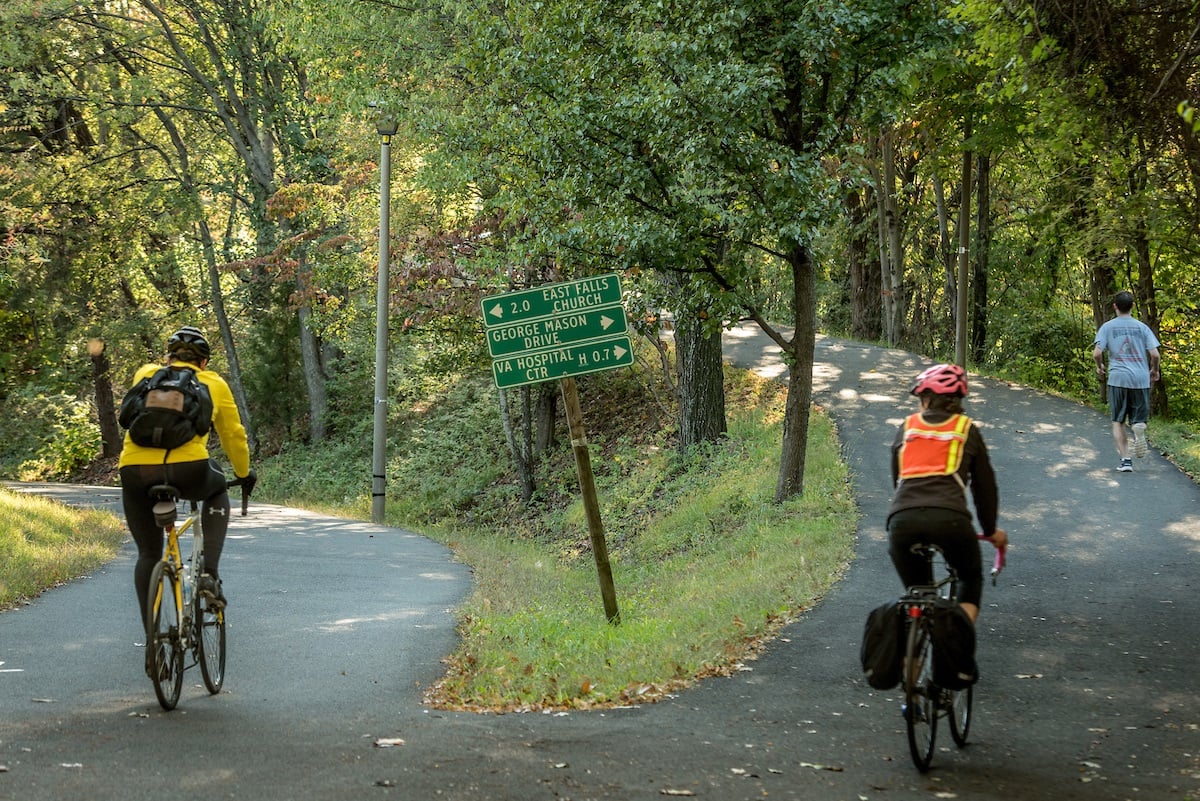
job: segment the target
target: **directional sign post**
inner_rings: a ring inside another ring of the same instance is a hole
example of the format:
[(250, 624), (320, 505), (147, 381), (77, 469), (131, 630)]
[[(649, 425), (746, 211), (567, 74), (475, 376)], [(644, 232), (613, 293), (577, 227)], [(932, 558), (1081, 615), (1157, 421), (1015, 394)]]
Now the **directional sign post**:
[(574, 376), (632, 365), (633, 355), (618, 277), (615, 273), (541, 286), (482, 299), (481, 307), (496, 386), (502, 390), (555, 379), (560, 381), (607, 621), (615, 626), (620, 620), (584, 426)]
[(484, 298), (481, 303), (485, 326), (491, 328), (553, 316), (562, 315), (594, 308), (619, 306), (621, 302), (621, 291), (619, 277), (615, 273), (565, 282), (561, 282)]
[(615, 273), (566, 282), (556, 283), (485, 298), (481, 302), (489, 352), (493, 359), (493, 374), (497, 388), (504, 389), (628, 366), (633, 363), (632, 347), (628, 335), (628, 323), (621, 301), (620, 279)]
[(513, 324), (488, 329), (486, 333), (490, 355), (495, 359), (519, 353), (551, 348), (571, 346), (579, 343), (624, 334), (628, 328), (623, 308), (615, 306), (565, 314), (533, 321)]

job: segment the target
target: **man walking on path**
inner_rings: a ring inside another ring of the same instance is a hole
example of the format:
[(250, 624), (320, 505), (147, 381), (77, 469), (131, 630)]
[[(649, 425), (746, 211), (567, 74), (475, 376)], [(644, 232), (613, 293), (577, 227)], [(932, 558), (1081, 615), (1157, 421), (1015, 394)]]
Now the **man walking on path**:
[[(1148, 326), (1131, 316), (1133, 297), (1129, 291), (1121, 291), (1114, 296), (1113, 303), (1116, 317), (1103, 324), (1097, 331), (1093, 353), (1098, 375), (1103, 379), (1107, 373), (1107, 394), (1114, 440), (1120, 459), (1117, 471), (1132, 472), (1132, 460), (1129, 456), (1129, 441), (1126, 430), (1126, 421), (1130, 422), (1133, 433), (1133, 454), (1140, 458), (1147, 455), (1146, 427), (1149, 416), (1150, 388), (1159, 378), (1160, 344), (1154, 333)], [(1108, 366), (1106, 371), (1104, 355), (1108, 352)]]

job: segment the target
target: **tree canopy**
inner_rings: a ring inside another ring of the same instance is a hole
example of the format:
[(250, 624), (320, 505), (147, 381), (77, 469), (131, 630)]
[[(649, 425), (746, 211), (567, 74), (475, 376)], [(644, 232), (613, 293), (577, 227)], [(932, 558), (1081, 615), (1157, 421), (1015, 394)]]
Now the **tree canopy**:
[[(1084, 398), (1097, 392), (1085, 353), (1116, 289), (1135, 291), (1138, 315), (1158, 331), (1166, 352), (1157, 410), (1190, 419), (1200, 416), (1196, 322), (1200, 220), (1200, 24), (1194, 0), (1071, 2), (958, 0), (940, 5), (901, 0), (611, 3), (606, 0), (468, 2), (222, 3), (211, 0), (15, 0), (0, 10), (8, 34), (0, 48), (0, 333), (0, 399), (14, 420), (30, 408), (48, 408), (41, 423), (13, 432), (18, 466), (50, 473), (100, 453), (96, 385), (88, 371), (87, 340), (106, 340), (116, 393), (140, 362), (158, 357), (169, 327), (192, 322), (209, 330), (260, 446), (268, 454), (292, 441), (361, 436), (368, 426), (378, 211), (377, 114), (396, 115), (389, 308), (395, 375), (414, 382), (487, 365), (477, 301), (485, 293), (599, 272), (621, 272), (630, 312), (647, 332), (664, 311), (677, 320), (680, 434), (684, 444), (721, 435), (711, 344), (730, 320), (753, 318), (781, 344), (792, 368), (778, 498), (800, 492), (816, 330), (889, 342), (943, 361), (954, 359), (961, 323), (970, 322), (968, 361)], [(85, 420), (69, 456), (39, 457), (62, 419)], [(965, 321), (955, 300), (965, 276), (971, 300)]]

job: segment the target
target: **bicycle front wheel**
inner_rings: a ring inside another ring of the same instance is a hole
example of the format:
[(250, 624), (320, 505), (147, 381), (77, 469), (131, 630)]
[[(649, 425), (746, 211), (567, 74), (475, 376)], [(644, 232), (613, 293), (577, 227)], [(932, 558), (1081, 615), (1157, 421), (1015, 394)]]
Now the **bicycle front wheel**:
[(973, 686), (968, 686), (966, 689), (949, 693), (951, 703), (948, 712), (951, 734), (957, 746), (961, 748), (966, 746), (971, 720), (973, 697)]
[(176, 600), (177, 575), (164, 561), (155, 566), (151, 575), (147, 607), (146, 670), (152, 681), (157, 699), (164, 710), (173, 710), (177, 704), (181, 693), (185, 657), (180, 628), (181, 615)]
[(910, 618), (904, 665), (905, 719), (910, 753), (914, 764), (922, 773), (929, 770), (935, 746), (937, 725), (937, 698), (939, 691), (932, 681), (932, 642), (929, 630), (920, 618)]
[(197, 630), (198, 658), (205, 686), (211, 694), (219, 693), (222, 687), (225, 673), (226, 644), (225, 611), (223, 607), (211, 606), (207, 598), (198, 593), (195, 603), (195, 618)]

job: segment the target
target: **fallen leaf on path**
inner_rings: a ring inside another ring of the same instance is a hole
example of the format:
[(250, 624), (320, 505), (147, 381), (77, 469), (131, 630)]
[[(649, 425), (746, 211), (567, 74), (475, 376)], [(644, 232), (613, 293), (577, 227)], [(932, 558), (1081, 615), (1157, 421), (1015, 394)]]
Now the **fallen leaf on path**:
[(831, 766), (805, 762), (801, 762), (798, 766), (818, 770), (824, 770), (834, 772), (843, 772), (844, 768), (837, 766)]
[(374, 741), (374, 746), (382, 748), (387, 748), (401, 746), (405, 745), (405, 741), (400, 738), (379, 738)]
[(690, 790), (682, 789), (676, 789), (664, 788), (659, 791), (659, 795), (683, 797), (688, 797), (695, 796), (695, 792)]

